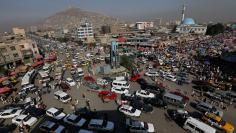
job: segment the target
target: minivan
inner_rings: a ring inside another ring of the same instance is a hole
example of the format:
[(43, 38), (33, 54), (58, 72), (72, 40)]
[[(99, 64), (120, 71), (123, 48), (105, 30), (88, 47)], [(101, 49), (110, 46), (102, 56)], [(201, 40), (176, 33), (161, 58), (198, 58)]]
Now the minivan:
[(204, 102), (199, 102), (198, 104), (197, 102), (196, 109), (198, 109), (200, 111), (205, 113), (206, 112), (210, 112), (215, 114), (221, 117), (223, 117), (223, 111), (221, 111), (215, 108), (215, 107), (208, 103)]
[(168, 92), (164, 94), (163, 99), (165, 102), (175, 105), (182, 107), (185, 107), (186, 105), (186, 100), (182, 97)]
[(216, 129), (196, 119), (191, 117), (189, 117), (185, 122), (183, 128), (189, 132), (194, 133), (216, 133)]
[(112, 82), (112, 86), (115, 87), (119, 87), (127, 89), (129, 89), (130, 85), (127, 81), (123, 81), (115, 80)]

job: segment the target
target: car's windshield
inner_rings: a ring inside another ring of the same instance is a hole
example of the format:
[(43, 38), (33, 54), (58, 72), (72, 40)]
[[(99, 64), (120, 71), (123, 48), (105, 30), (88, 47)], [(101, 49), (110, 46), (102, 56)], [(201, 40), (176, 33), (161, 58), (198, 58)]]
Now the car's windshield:
[(136, 109), (134, 107), (133, 109), (132, 107), (131, 112), (134, 113)]
[(27, 116), (23, 119), (23, 121), (27, 121), (32, 117), (29, 115)]
[(57, 116), (61, 113), (59, 110), (55, 112), (54, 115)]
[(68, 95), (65, 96), (61, 99), (66, 100), (70, 98), (70, 96)]
[(13, 114), (17, 112), (17, 109), (14, 109), (10, 112)]

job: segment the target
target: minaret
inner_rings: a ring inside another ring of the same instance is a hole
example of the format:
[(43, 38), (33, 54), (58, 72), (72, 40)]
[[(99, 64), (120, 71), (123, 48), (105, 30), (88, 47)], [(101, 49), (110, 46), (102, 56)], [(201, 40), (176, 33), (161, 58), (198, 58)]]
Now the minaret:
[(185, 14), (186, 6), (184, 3), (182, 11), (182, 18), (181, 22), (183, 22), (185, 18)]

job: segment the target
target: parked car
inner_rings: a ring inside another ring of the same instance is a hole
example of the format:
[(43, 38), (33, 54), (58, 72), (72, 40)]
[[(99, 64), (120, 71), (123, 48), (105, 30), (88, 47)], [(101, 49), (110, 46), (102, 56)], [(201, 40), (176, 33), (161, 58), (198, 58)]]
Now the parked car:
[(72, 100), (71, 96), (70, 96), (66, 93), (62, 91), (59, 90), (59, 91), (54, 92), (54, 97), (60, 101), (64, 103), (67, 103)]
[(166, 102), (159, 98), (147, 98), (143, 99), (144, 103), (149, 104), (153, 105), (151, 106), (159, 107), (163, 107), (165, 109), (168, 107)]
[(153, 107), (150, 105), (146, 104), (141, 100), (134, 100), (130, 102), (130, 105), (134, 108), (142, 111), (148, 113), (148, 112), (152, 112), (153, 111)]
[(49, 121), (44, 121), (43, 123), (39, 125), (39, 128), (41, 131), (53, 133), (53, 132), (56, 133), (65, 133), (66, 131), (65, 127), (62, 125), (56, 124), (55, 122)]
[(140, 97), (147, 98), (153, 98), (156, 96), (154, 94), (149, 92), (150, 91), (144, 90), (139, 90), (135, 92), (135, 95)]
[(146, 80), (142, 78), (141, 78), (136, 81), (142, 86), (147, 85), (148, 84)]
[(1, 112), (0, 113), (0, 118), (4, 119), (8, 118), (12, 118), (18, 116), (22, 113), (23, 110), (18, 108), (14, 108), (10, 109), (7, 109)]
[(50, 108), (46, 111), (46, 115), (53, 118), (57, 120), (60, 120), (62, 119), (67, 115), (58, 109), (53, 107), (52, 107)]
[(24, 110), (24, 114), (28, 114), (34, 117), (39, 118), (45, 115), (46, 114), (46, 110), (44, 109), (38, 108), (31, 106), (29, 107)]
[(145, 73), (145, 75), (151, 77), (155, 77), (159, 76), (159, 73), (156, 71), (149, 71)]
[(129, 90), (121, 87), (113, 87), (112, 86), (111, 91), (119, 94), (124, 94), (129, 93)]
[(109, 91), (102, 91), (100, 92), (99, 92), (98, 96), (104, 100), (105, 101), (107, 101), (116, 100), (117, 96), (117, 94), (113, 92)]
[(114, 129), (114, 123), (110, 121), (99, 119), (91, 119), (88, 125), (88, 129), (102, 131), (108, 132), (112, 132)]
[(74, 126), (82, 127), (85, 123), (86, 121), (87, 120), (77, 115), (73, 114), (67, 114), (65, 118), (63, 120), (64, 122)]
[(189, 97), (185, 95), (178, 91), (170, 91), (170, 93), (183, 97), (185, 101), (189, 101)]
[(29, 115), (27, 115), (21, 114), (23, 115), (16, 116), (16, 117), (12, 119), (12, 123), (17, 125), (20, 126), (26, 125), (31, 126), (32, 126), (39, 120), (35, 117), (33, 117)]
[(234, 131), (234, 126), (230, 123), (223, 120), (222, 119), (221, 117), (216, 115), (212, 113), (207, 112), (203, 115), (202, 120), (202, 121), (208, 124), (224, 131), (227, 133), (233, 133)]
[(93, 83), (89, 83), (88, 85), (87, 83), (88, 88), (88, 92), (89, 91), (99, 92), (103, 90), (103, 89), (98, 86), (98, 85)]
[(223, 111), (221, 111), (215, 108), (215, 107), (208, 103), (203, 102), (199, 102), (198, 104), (197, 102), (196, 109), (197, 109), (202, 112), (205, 113), (206, 112), (210, 112), (215, 114), (221, 117), (223, 117)]
[(132, 107), (133, 106), (126, 105), (122, 105), (119, 107), (119, 111), (125, 114), (125, 115), (139, 117), (141, 115), (141, 111)]
[(75, 86), (76, 84), (73, 79), (69, 78), (66, 78), (66, 83), (70, 85), (71, 86)]
[(134, 133), (153, 133), (155, 132), (154, 125), (151, 123), (144, 122), (136, 120), (133, 120), (129, 118), (127, 118), (126, 121), (126, 126), (129, 131), (129, 132)]

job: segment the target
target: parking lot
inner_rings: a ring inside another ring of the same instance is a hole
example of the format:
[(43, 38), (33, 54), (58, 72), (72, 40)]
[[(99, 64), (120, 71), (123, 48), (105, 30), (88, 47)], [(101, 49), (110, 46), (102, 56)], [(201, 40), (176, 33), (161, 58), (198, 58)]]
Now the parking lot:
[[(120, 94), (116, 94), (119, 96), (115, 99), (108, 102), (104, 102), (98, 95), (98, 92), (88, 91), (89, 86), (83, 83), (87, 82), (81, 77), (81, 83), (79, 79), (75, 85), (69, 86), (70, 89), (64, 90), (72, 99), (69, 103), (63, 103), (55, 98), (54, 93), (62, 88), (54, 86), (58, 83), (55, 79), (55, 69), (58, 67), (64, 68), (63, 69), (61, 80), (69, 84), (65, 79), (69, 78), (73, 79), (73, 81), (77, 80), (71, 75), (71, 70), (74, 65), (78, 66), (73, 61), (74, 57), (71, 57), (71, 51), (67, 51), (62, 48), (57, 53), (57, 62), (51, 63), (51, 65), (53, 64), (52, 70), (49, 75), (54, 80), (50, 80), (49, 87), (42, 84), (41, 78), (38, 73), (36, 77), (33, 81), (35, 85), (39, 87), (40, 92), (44, 92), (41, 96), (42, 102), (46, 107), (47, 110), (51, 107), (55, 107), (59, 109), (62, 109), (64, 113), (68, 114), (72, 113), (76, 113), (80, 114), (79, 110), (85, 107), (90, 108), (91, 114), (86, 115), (86, 123), (81, 127), (76, 127), (66, 123), (61, 120), (57, 120), (46, 115), (39, 117), (37, 123), (30, 127), (30, 132), (35, 133), (40, 132), (39, 127), (42, 123), (48, 120), (64, 126), (69, 133), (75, 133), (82, 129), (88, 129), (88, 124), (91, 118), (95, 118), (104, 120), (105, 119), (109, 121), (114, 122), (115, 127), (113, 132), (120, 133), (128, 132), (126, 125), (126, 118), (130, 118), (129, 116), (125, 115), (119, 111), (119, 103), (121, 100)], [(194, 101), (200, 101), (206, 99), (209, 103), (211, 99), (200, 95), (200, 93), (195, 92), (193, 96), (193, 88), (194, 84), (190, 82), (191, 83), (178, 84), (175, 80), (174, 83), (170, 77), (167, 81), (165, 77), (159, 75), (154, 78), (150, 78), (153, 76), (147, 76), (146, 72), (150, 72), (147, 64), (155, 65), (152, 61), (146, 61), (148, 62), (139, 64), (139, 69), (143, 71), (143, 73), (140, 72), (142, 78), (149, 84), (155, 84), (157, 83), (162, 84), (162, 88), (164, 88), (165, 92), (178, 92), (184, 95), (189, 98), (188, 102), (184, 109), (189, 112), (201, 112), (192, 106)], [(174, 109), (178, 109), (181, 107), (173, 106), (172, 104), (168, 104), (168, 109), (153, 107), (152, 111), (146, 113), (142, 111), (141, 115), (138, 117), (131, 117), (131, 118), (137, 120), (145, 122), (152, 123), (156, 132), (165, 133), (181, 133), (186, 132), (180, 125), (179, 123), (173, 120), (167, 112), (167, 110)], [(227, 109), (219, 109), (224, 111), (223, 119), (228, 122), (232, 122), (232, 125), (236, 125), (235, 104), (230, 105), (227, 104)], [(115, 79), (117, 75), (118, 76), (124, 76), (124, 73), (120, 73), (112, 75), (94, 75), (88, 70), (92, 69), (87, 64), (83, 65), (79, 64), (84, 72), (84, 77), (89, 75), (93, 77), (95, 80), (99, 78), (108, 77)], [(137, 90), (141, 90), (142, 88), (138, 82), (129, 81), (129, 93), (134, 95)], [(14, 96), (18, 97), (18, 93), (21, 87), (22, 82), (18, 82), (14, 87), (18, 89)], [(11, 125), (11, 119), (1, 119), (3, 125)], [(17, 133), (19, 132), (19, 127), (12, 127), (12, 132)], [(83, 52), (80, 51), (80, 56), (77, 58), (83, 57), (87, 57), (85, 53), (90, 51)], [(104, 59), (95, 65), (100, 66), (105, 64)], [(196, 77), (192, 75), (189, 75), (189, 81), (194, 80)], [(34, 94), (28, 94), (27, 97), (32, 97), (34, 98), (38, 96)], [(37, 73), (43, 69), (39, 67), (35, 69)], [(112, 86), (109, 84), (105, 90), (110, 90)], [(0, 108), (6, 106), (1, 103), (0, 102)], [(156, 71), (160, 68), (151, 68)], [(160, 97), (156, 96), (158, 98), (162, 99), (163, 95)], [(95, 58), (100, 56), (95, 55), (94, 59)], [(64, 53), (69, 53), (68, 56)], [(169, 69), (166, 66), (165, 69)], [(87, 105), (89, 100), (89, 106)], [(221, 107), (217, 107), (218, 109)], [(216, 130), (220, 132), (220, 130)], [(21, 79), (22, 77), (18, 78)]]

